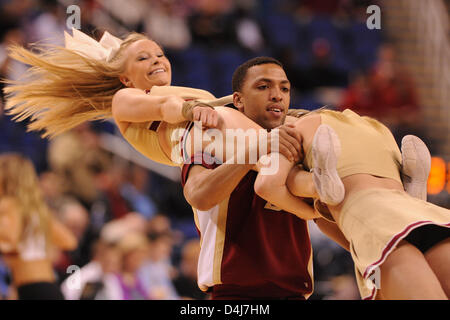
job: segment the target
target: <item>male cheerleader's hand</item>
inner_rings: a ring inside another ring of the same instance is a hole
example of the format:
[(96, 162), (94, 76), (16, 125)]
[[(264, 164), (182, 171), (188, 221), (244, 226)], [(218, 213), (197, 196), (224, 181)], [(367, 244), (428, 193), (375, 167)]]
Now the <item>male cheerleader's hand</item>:
[(295, 163), (302, 162), (304, 157), (303, 151), (301, 143), (302, 142), (302, 138), (299, 132), (295, 128), (292, 124), (285, 124), (275, 128), (279, 130), (279, 135), (278, 133), (279, 141), (279, 153), (285, 156), (286, 158)]

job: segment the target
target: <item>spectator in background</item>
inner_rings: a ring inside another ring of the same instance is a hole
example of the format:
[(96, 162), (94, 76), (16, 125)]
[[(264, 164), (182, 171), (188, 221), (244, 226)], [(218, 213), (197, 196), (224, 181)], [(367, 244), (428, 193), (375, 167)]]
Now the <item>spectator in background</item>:
[(124, 217), (110, 221), (103, 226), (100, 233), (100, 238), (109, 243), (118, 243), (126, 234), (135, 232), (137, 233), (146, 232), (146, 221), (141, 214), (133, 212), (128, 212)]
[(158, 214), (149, 221), (147, 225), (147, 236), (149, 240), (149, 254), (147, 259), (139, 271), (140, 277), (147, 289), (155, 299), (166, 300), (173, 300), (179, 298), (172, 281), (175, 271), (171, 261), (172, 251), (176, 237), (176, 233), (172, 230), (169, 219), (165, 215)]
[(313, 14), (318, 15), (322, 15), (331, 16), (335, 14), (336, 13), (343, 2), (347, 2), (344, 0), (318, 0), (320, 1), (314, 0), (304, 0), (301, 2), (305, 4), (305, 5)]
[(75, 128), (50, 140), (48, 148), (48, 158), (50, 169), (62, 179), (63, 183), (63, 192), (76, 198), (87, 208), (91, 208), (92, 204), (99, 196), (99, 192), (95, 183), (95, 177), (94, 168), (100, 171), (109, 164), (109, 158), (105, 152), (100, 149), (99, 144), (99, 136), (91, 129), (91, 124), (86, 122)]
[(395, 62), (395, 50), (389, 45), (383, 45), (379, 51), (377, 62), (368, 74), (358, 74), (350, 85), (348, 90), (344, 95), (341, 109), (350, 108), (359, 114), (372, 117), (386, 124), (391, 130), (395, 128), (400, 124), (400, 120), (405, 113), (419, 113), (419, 108), (415, 88), (413, 84), (411, 76)]
[(123, 197), (127, 199), (130, 204), (132, 210), (141, 214), (147, 219), (151, 219), (155, 215), (157, 211), (157, 207), (155, 203), (148, 194), (149, 182), (150, 176), (148, 170), (145, 169), (137, 165), (132, 164), (128, 171), (128, 177), (121, 187), (121, 193)]
[(56, 208), (56, 215), (59, 219), (59, 221), (73, 233), (77, 240), (78, 245), (76, 249), (66, 253), (62, 253), (55, 257), (54, 264), (56, 270), (59, 276), (58, 282), (60, 283), (68, 276), (67, 269), (70, 265), (82, 266), (89, 262), (91, 254), (91, 243), (93, 236), (89, 231), (89, 214), (79, 201), (74, 198), (65, 196), (60, 199)]
[(58, 206), (63, 196), (63, 182), (60, 176), (51, 171), (46, 171), (39, 174), (40, 186), (43, 193), (43, 196), (48, 206), (55, 212), (58, 210)]
[(111, 300), (108, 290), (110, 283), (114, 277), (113, 275), (119, 273), (120, 269), (120, 256), (117, 247), (114, 243), (110, 243), (102, 239), (98, 239), (94, 244), (93, 253), (93, 257), (91, 261), (66, 279), (60, 286), (66, 300)]
[(320, 87), (344, 87), (348, 84), (347, 73), (335, 67), (332, 62), (332, 53), (330, 44), (327, 39), (319, 38), (313, 41), (311, 48), (312, 56), (312, 64), (305, 69), (300, 68), (294, 61), (294, 54), (291, 48), (284, 48), (280, 53), (281, 61), (287, 68), (287, 74), (293, 87), (302, 93), (311, 92)]
[(237, 40), (240, 46), (244, 49), (254, 53), (257, 53), (262, 51), (265, 45), (263, 31), (258, 21), (254, 16), (253, 13), (256, 3), (252, 1), (236, 1), (236, 8), (234, 12), (235, 20), (236, 22), (234, 23)]
[[(144, 232), (134, 232), (126, 234), (119, 242), (117, 246), (122, 263), (120, 272), (116, 274), (116, 285), (115, 283), (116, 296), (112, 295), (113, 299), (128, 300), (144, 300), (157, 298), (159, 297), (153, 295), (153, 292), (148, 290), (149, 288), (144, 284), (143, 280), (139, 275), (139, 271), (148, 256), (149, 244)], [(111, 294), (113, 289), (112, 285), (109, 289)]]
[[(1, 24), (0, 37), (0, 73), (2, 78), (6, 78), (16, 80), (26, 71), (27, 67), (23, 64), (17, 61), (12, 59), (7, 55), (6, 48), (11, 45), (19, 45), (23, 46), (26, 42), (26, 37), (18, 22), (9, 17), (6, 17), (2, 14), (0, 17), (2, 20)], [(1, 83), (2, 89), (5, 84)], [(1, 93), (3, 96), (3, 89)]]
[(375, 105), (373, 110), (374, 116), (383, 122), (395, 127), (399, 125), (399, 121), (404, 113), (415, 113), (419, 112), (416, 90), (411, 77), (404, 68), (402, 68), (396, 61), (394, 48), (387, 43), (379, 48), (378, 61), (370, 73), (370, 85)]
[(117, 300), (140, 299), (148, 299), (152, 298), (149, 287), (140, 276), (139, 270), (141, 269), (142, 265), (149, 255), (149, 245), (145, 233), (146, 221), (140, 214), (130, 212), (121, 218), (110, 221), (102, 228), (100, 236), (103, 242), (116, 245), (121, 263), (120, 270), (114, 274), (109, 274), (104, 277), (104, 289), (102, 294), (108, 299)]
[(63, 6), (60, 6), (57, 0), (41, 0), (42, 10), (38, 17), (31, 22), (31, 31), (29, 42), (40, 42), (63, 46), (64, 44), (64, 36), (63, 32), (66, 27), (66, 20), (67, 16)]
[[(0, 79), (7, 79), (17, 80), (24, 74), (27, 69), (26, 65), (10, 58), (7, 54), (6, 48), (11, 45), (25, 45), (28, 40), (21, 21), (23, 17), (19, 15), (27, 9), (26, 3), (30, 1), (24, 1), (21, 5), (19, 1), (11, 1), (5, 4), (0, 4)], [(3, 95), (4, 83), (0, 82), (0, 152), (16, 151), (30, 158), (34, 164), (38, 173), (46, 169), (46, 161), (45, 154), (47, 142), (39, 137), (38, 133), (27, 132), (26, 128), (28, 121), (18, 123), (11, 120), (11, 116), (3, 114), (4, 94)]]
[(389, 44), (384, 44), (379, 49), (378, 56), (378, 60), (371, 70), (367, 74), (361, 73), (357, 74), (347, 90), (344, 94), (340, 109), (344, 109), (349, 108), (362, 115), (369, 116), (375, 118), (388, 126), (392, 132), (398, 144), (400, 145), (402, 137), (408, 134), (412, 134), (421, 137), (429, 147), (432, 153), (434, 148), (432, 143), (427, 136), (422, 121), (422, 112), (419, 105), (416, 89), (411, 75), (395, 61), (395, 49)]
[(191, 41), (191, 35), (188, 27), (185, 10), (182, 9), (180, 1), (174, 0), (153, 0), (144, 19), (144, 30), (148, 35), (166, 49), (182, 50), (188, 47)]
[(194, 11), (190, 16), (188, 20), (188, 24), (191, 32), (193, 44), (203, 45), (209, 48), (217, 48), (222, 46), (236, 43), (236, 35), (234, 31), (234, 24), (232, 20), (231, 12), (233, 8), (233, 2), (230, 0), (199, 0), (196, 4)]
[(183, 245), (181, 261), (179, 267), (179, 272), (173, 281), (174, 285), (179, 296), (183, 299), (205, 300), (210, 296), (199, 289), (197, 282), (197, 272), (198, 260), (200, 252), (200, 244), (198, 239), (193, 239), (188, 241)]
[(105, 212), (104, 223), (113, 219), (118, 219), (123, 217), (133, 210), (132, 204), (129, 201), (122, 193), (122, 188), (126, 180), (127, 169), (125, 164), (113, 161), (108, 167), (98, 167), (95, 176), (96, 186), (100, 193), (100, 195), (96, 201), (96, 206), (103, 206), (106, 210)]

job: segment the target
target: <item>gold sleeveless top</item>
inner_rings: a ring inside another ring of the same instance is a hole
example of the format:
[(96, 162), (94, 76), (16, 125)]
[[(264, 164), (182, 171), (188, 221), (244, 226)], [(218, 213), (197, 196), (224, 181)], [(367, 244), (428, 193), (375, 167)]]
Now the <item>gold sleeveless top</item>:
[[(338, 160), (337, 168), (339, 176), (343, 178), (350, 175), (359, 173), (370, 174), (375, 176), (393, 179), (401, 183), (401, 179), (399, 174), (401, 163), (401, 153), (393, 136), (389, 129), (377, 120), (363, 116), (363, 117), (348, 109), (341, 112), (326, 110), (320, 111), (321, 119), (321, 123), (329, 125), (337, 134), (340, 140), (341, 146), (341, 154)], [(310, 147), (306, 156), (306, 164), (309, 168), (313, 167), (311, 149)]]
[[(123, 135), (126, 140), (139, 152), (148, 158), (159, 163), (171, 166), (181, 166), (183, 162), (180, 140), (188, 127), (190, 122), (187, 121), (175, 124), (164, 123), (166, 127), (162, 136), (159, 130), (159, 125), (160, 121), (151, 121), (140, 123), (131, 123), (125, 131)], [(148, 94), (156, 96), (176, 95), (186, 100), (198, 100), (210, 103), (216, 106), (232, 103), (232, 96), (227, 96), (217, 100), (212, 94), (204, 90), (184, 87), (170, 86), (153, 86)], [(163, 139), (172, 151), (170, 155), (166, 155), (160, 143), (160, 139)]]

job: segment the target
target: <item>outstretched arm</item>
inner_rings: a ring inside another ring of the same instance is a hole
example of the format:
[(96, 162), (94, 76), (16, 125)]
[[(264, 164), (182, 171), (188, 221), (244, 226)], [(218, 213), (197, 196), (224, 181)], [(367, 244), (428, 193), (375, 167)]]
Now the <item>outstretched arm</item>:
[(112, 113), (116, 122), (136, 122), (159, 121), (164, 121), (170, 123), (178, 123), (188, 120), (201, 121), (204, 127), (217, 127), (220, 122), (220, 117), (213, 107), (205, 104), (196, 105), (195, 103), (191, 107), (192, 116), (188, 118), (183, 114), (183, 105), (185, 101), (183, 98), (173, 95), (160, 96), (150, 95), (139, 89), (133, 88), (125, 88), (118, 91), (114, 96), (112, 102)]
[(182, 114), (182, 107), (184, 100), (180, 97), (171, 95), (169, 96), (152, 96), (147, 94), (142, 90), (134, 88), (125, 88), (118, 91), (114, 96), (112, 102), (112, 113), (116, 122), (135, 122), (158, 121), (163, 121), (171, 123), (177, 123), (185, 120)]

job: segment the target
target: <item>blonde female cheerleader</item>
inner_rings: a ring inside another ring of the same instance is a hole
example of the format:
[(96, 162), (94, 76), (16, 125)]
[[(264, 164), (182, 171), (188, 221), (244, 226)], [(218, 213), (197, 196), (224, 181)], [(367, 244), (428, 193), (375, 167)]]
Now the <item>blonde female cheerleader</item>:
[[(124, 138), (137, 150), (153, 161), (172, 166), (181, 166), (185, 158), (189, 159), (194, 152), (201, 151), (209, 145), (211, 141), (202, 141), (201, 150), (193, 150), (184, 147), (185, 155), (181, 146), (191, 139), (196, 130), (185, 130), (186, 135), (176, 133), (188, 128), (192, 120), (200, 120), (204, 127), (215, 127), (223, 132), (227, 129), (240, 128), (260, 130), (262, 128), (237, 110), (222, 106), (233, 102), (231, 96), (217, 99), (211, 94), (203, 90), (171, 86), (171, 65), (160, 46), (143, 35), (132, 33), (123, 41), (106, 32), (99, 42), (74, 29), (73, 36), (66, 34), (66, 48), (41, 48), (39, 54), (20, 47), (10, 48), (10, 56), (31, 66), (25, 79), (21, 81), (8, 81), (6, 110), (18, 121), (31, 117), (30, 130), (44, 130), (43, 136), (54, 136), (72, 128), (85, 121), (113, 118)], [(315, 215), (312, 209), (300, 200), (295, 208), (306, 210), (311, 216)], [(281, 144), (280, 151), (286, 150), (287, 156), (294, 157), (295, 150), (290, 151)], [(279, 113), (285, 118), (288, 105)], [(234, 158), (235, 154), (224, 152), (224, 156)]]
[[(374, 119), (362, 117), (348, 109), (342, 112), (328, 111), (313, 112), (299, 119), (294, 125), (302, 137), (302, 144), (306, 154), (304, 164), (306, 168), (313, 168), (313, 178), (316, 189), (321, 199), (326, 199), (336, 194), (345, 193), (343, 202), (328, 206), (332, 214), (323, 216), (335, 223), (335, 234), (341, 232), (346, 238), (341, 240), (347, 243), (354, 261), (357, 280), (361, 295), (365, 299), (449, 299), (450, 293), (450, 211), (420, 199), (423, 192), (412, 186), (410, 193), (415, 194), (417, 198), (412, 197), (404, 191), (399, 172), (402, 158), (391, 132), (383, 125)], [(271, 176), (259, 174), (254, 188), (260, 196), (283, 209), (283, 205), (271, 189), (287, 185), (291, 193), (301, 197), (310, 193), (301, 182), (304, 178), (304, 173), (299, 170), (290, 171), (292, 164), (281, 156), (279, 172)], [(404, 138), (404, 142), (408, 142), (409, 138)]]
[(0, 252), (12, 274), (13, 283), (16, 289), (20, 300), (47, 299), (51, 300), (64, 299), (56, 282), (51, 258), (52, 248), (58, 248), (62, 250), (74, 250), (77, 245), (76, 237), (59, 222), (53, 218), (41, 195), (38, 179), (35, 170), (31, 161), (18, 154), (5, 154), (0, 156)]

